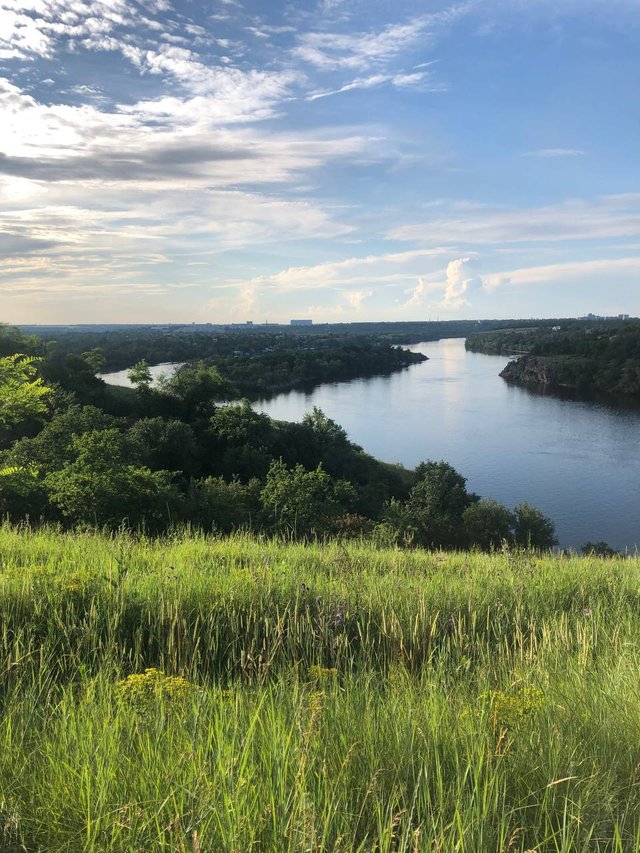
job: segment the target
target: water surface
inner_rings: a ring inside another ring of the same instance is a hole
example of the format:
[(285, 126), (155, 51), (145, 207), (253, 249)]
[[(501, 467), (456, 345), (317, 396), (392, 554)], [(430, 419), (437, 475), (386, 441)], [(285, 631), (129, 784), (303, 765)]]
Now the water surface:
[(620, 410), (601, 404), (542, 396), (508, 384), (498, 376), (509, 358), (465, 352), (463, 339), (450, 339), (411, 347), (428, 356), (430, 360), (393, 375), (320, 386), (309, 392), (291, 392), (258, 402), (255, 407), (277, 419), (299, 420), (316, 405), (345, 428), (351, 439), (378, 458), (413, 467), (423, 459), (446, 460), (467, 478), (469, 489), (513, 507), (526, 499), (553, 518), (562, 547), (577, 547), (588, 541), (604, 540), (615, 547), (633, 550), (640, 545), (640, 410)]
[[(123, 370), (99, 375), (99, 378), (103, 380), (108, 384), (124, 387), (133, 387), (128, 377), (131, 367)], [(161, 375), (171, 376), (183, 363), (160, 363), (149, 367), (150, 372), (153, 380), (152, 384), (155, 385)]]

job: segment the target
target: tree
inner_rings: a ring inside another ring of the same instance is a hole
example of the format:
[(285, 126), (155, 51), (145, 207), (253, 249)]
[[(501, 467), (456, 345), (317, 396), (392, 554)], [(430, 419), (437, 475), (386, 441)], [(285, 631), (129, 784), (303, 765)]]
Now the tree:
[(269, 470), (266, 483), (261, 493), (261, 500), (266, 519), (271, 521), (276, 529), (288, 531), (300, 536), (315, 533), (325, 533), (330, 531), (338, 518), (348, 512), (356, 497), (356, 492), (352, 485), (344, 480), (335, 480), (320, 467), (310, 472), (299, 464), (289, 470), (281, 459), (273, 462)]
[(56, 413), (35, 437), (23, 438), (13, 444), (6, 454), (8, 464), (27, 468), (34, 466), (43, 474), (60, 468), (74, 458), (71, 444), (74, 436), (88, 432), (116, 427), (117, 420), (96, 407), (71, 404), (66, 410)]
[(124, 523), (133, 526), (143, 524), (153, 530), (165, 527), (174, 519), (180, 503), (179, 495), (172, 483), (172, 473), (167, 471), (152, 472), (148, 468), (133, 466), (126, 458), (126, 439), (117, 429), (96, 430), (73, 438), (71, 445), (76, 459), (63, 468), (48, 475), (45, 480), (52, 502), (70, 522), (101, 525), (115, 528)]
[(516, 516), (506, 507), (491, 499), (483, 499), (468, 506), (463, 513), (462, 518), (467, 537), (469, 543), (486, 551), (496, 548), (505, 540), (510, 540)]
[(42, 351), (42, 342), (36, 335), (28, 335), (18, 328), (12, 327), (0, 322), (0, 357), (5, 357), (17, 353), (26, 353), (32, 355), (36, 355)]
[(217, 402), (230, 400), (238, 395), (232, 387), (221, 375), (216, 365), (207, 365), (203, 360), (183, 365), (171, 376), (163, 381), (161, 385), (161, 390), (173, 396), (179, 401), (185, 419), (191, 421), (201, 418), (209, 418), (215, 410)]
[(449, 463), (428, 461), (417, 466), (416, 471), (419, 480), (411, 490), (408, 499), (401, 509), (395, 503), (393, 507), (396, 520), (405, 526), (404, 537), (412, 530), (416, 544), (428, 547), (458, 548), (464, 543), (464, 529), (462, 517), (467, 507), (479, 499), (476, 495), (467, 493), (466, 480)]
[(421, 508), (427, 509), (432, 514), (459, 518), (470, 503), (478, 500), (478, 496), (467, 493), (466, 484), (466, 479), (461, 475), (449, 464), (443, 461), (439, 462), (427, 461), (419, 464), (415, 470), (418, 482), (411, 491), (409, 502), (419, 504)]
[(184, 472), (188, 475), (195, 471), (198, 453), (197, 443), (192, 427), (180, 420), (156, 417), (139, 419), (127, 432), (128, 443), (137, 462), (154, 470), (161, 469)]
[(88, 351), (83, 352), (80, 357), (85, 361), (94, 375), (95, 375), (101, 372), (105, 363), (105, 358), (103, 350), (99, 346)]
[(20, 354), (15, 354), (0, 359), (0, 436), (23, 421), (38, 418), (46, 412), (45, 398), (51, 392), (38, 374), (36, 366), (38, 359)]
[(148, 392), (151, 387), (153, 379), (148, 362), (143, 359), (134, 364), (127, 374), (128, 379), (135, 388), (142, 393)]
[(260, 491), (263, 485), (255, 478), (245, 485), (235, 478), (228, 482), (220, 477), (210, 477), (192, 483), (189, 489), (188, 499), (189, 503), (188, 514), (189, 521), (206, 530), (214, 529), (226, 533), (245, 526), (250, 526), (260, 513)]
[(36, 520), (44, 515), (47, 504), (47, 496), (46, 491), (36, 469), (32, 467), (24, 467), (12, 466), (0, 469), (0, 514), (14, 521), (19, 521), (28, 518)]
[(542, 550), (548, 550), (557, 545), (557, 540), (553, 521), (536, 508), (525, 502), (515, 508), (514, 540), (519, 546)]
[(586, 542), (581, 548), (581, 553), (587, 556), (606, 557), (616, 557), (620, 556), (620, 552), (613, 548), (606, 542), (601, 540), (597, 542)]

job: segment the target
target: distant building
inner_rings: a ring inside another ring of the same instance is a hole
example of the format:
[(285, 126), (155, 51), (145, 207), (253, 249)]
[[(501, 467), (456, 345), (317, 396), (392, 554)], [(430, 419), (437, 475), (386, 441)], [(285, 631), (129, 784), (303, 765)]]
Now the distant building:
[(313, 325), (313, 319), (293, 319), (289, 321), (291, 326), (309, 326)]

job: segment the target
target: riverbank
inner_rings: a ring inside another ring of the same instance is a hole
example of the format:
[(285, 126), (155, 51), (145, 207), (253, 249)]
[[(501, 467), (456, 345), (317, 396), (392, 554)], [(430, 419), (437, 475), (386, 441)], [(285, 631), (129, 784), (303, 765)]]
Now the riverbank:
[(618, 401), (640, 403), (640, 322), (633, 320), (622, 321), (592, 322), (571, 321), (551, 327), (503, 330), (474, 335), (465, 342), (466, 349), (475, 352), (516, 356), (500, 374), (505, 380), (529, 387), (553, 389), (570, 389), (584, 396), (600, 395), (614, 405)]
[(446, 460), (468, 480), (468, 490), (492, 497), (511, 508), (527, 500), (554, 520), (561, 547), (579, 549), (585, 542), (603, 540), (618, 549), (633, 552), (640, 539), (637, 510), (640, 500), (640, 447), (637, 438), (640, 427), (640, 411), (634, 407), (613, 407), (599, 402), (541, 393), (503, 381), (498, 375), (510, 358), (466, 351), (463, 339), (430, 342), (414, 348), (430, 357), (424, 365), (388, 376), (319, 387), (308, 393), (295, 391), (255, 403), (255, 408), (279, 420), (299, 421), (316, 406), (345, 428), (351, 439), (377, 458), (401, 463), (410, 469), (424, 459)]

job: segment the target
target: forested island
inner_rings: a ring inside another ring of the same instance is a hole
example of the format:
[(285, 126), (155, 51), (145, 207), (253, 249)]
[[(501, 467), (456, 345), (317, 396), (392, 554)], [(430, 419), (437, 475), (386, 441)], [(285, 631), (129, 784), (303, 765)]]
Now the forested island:
[(636, 320), (592, 322), (574, 321), (523, 329), (517, 328), (499, 330), (468, 336), (465, 346), (469, 351), (503, 355), (518, 355), (500, 374), (507, 381), (533, 388), (568, 390), (584, 395), (603, 395), (614, 401), (640, 402), (640, 321)]

